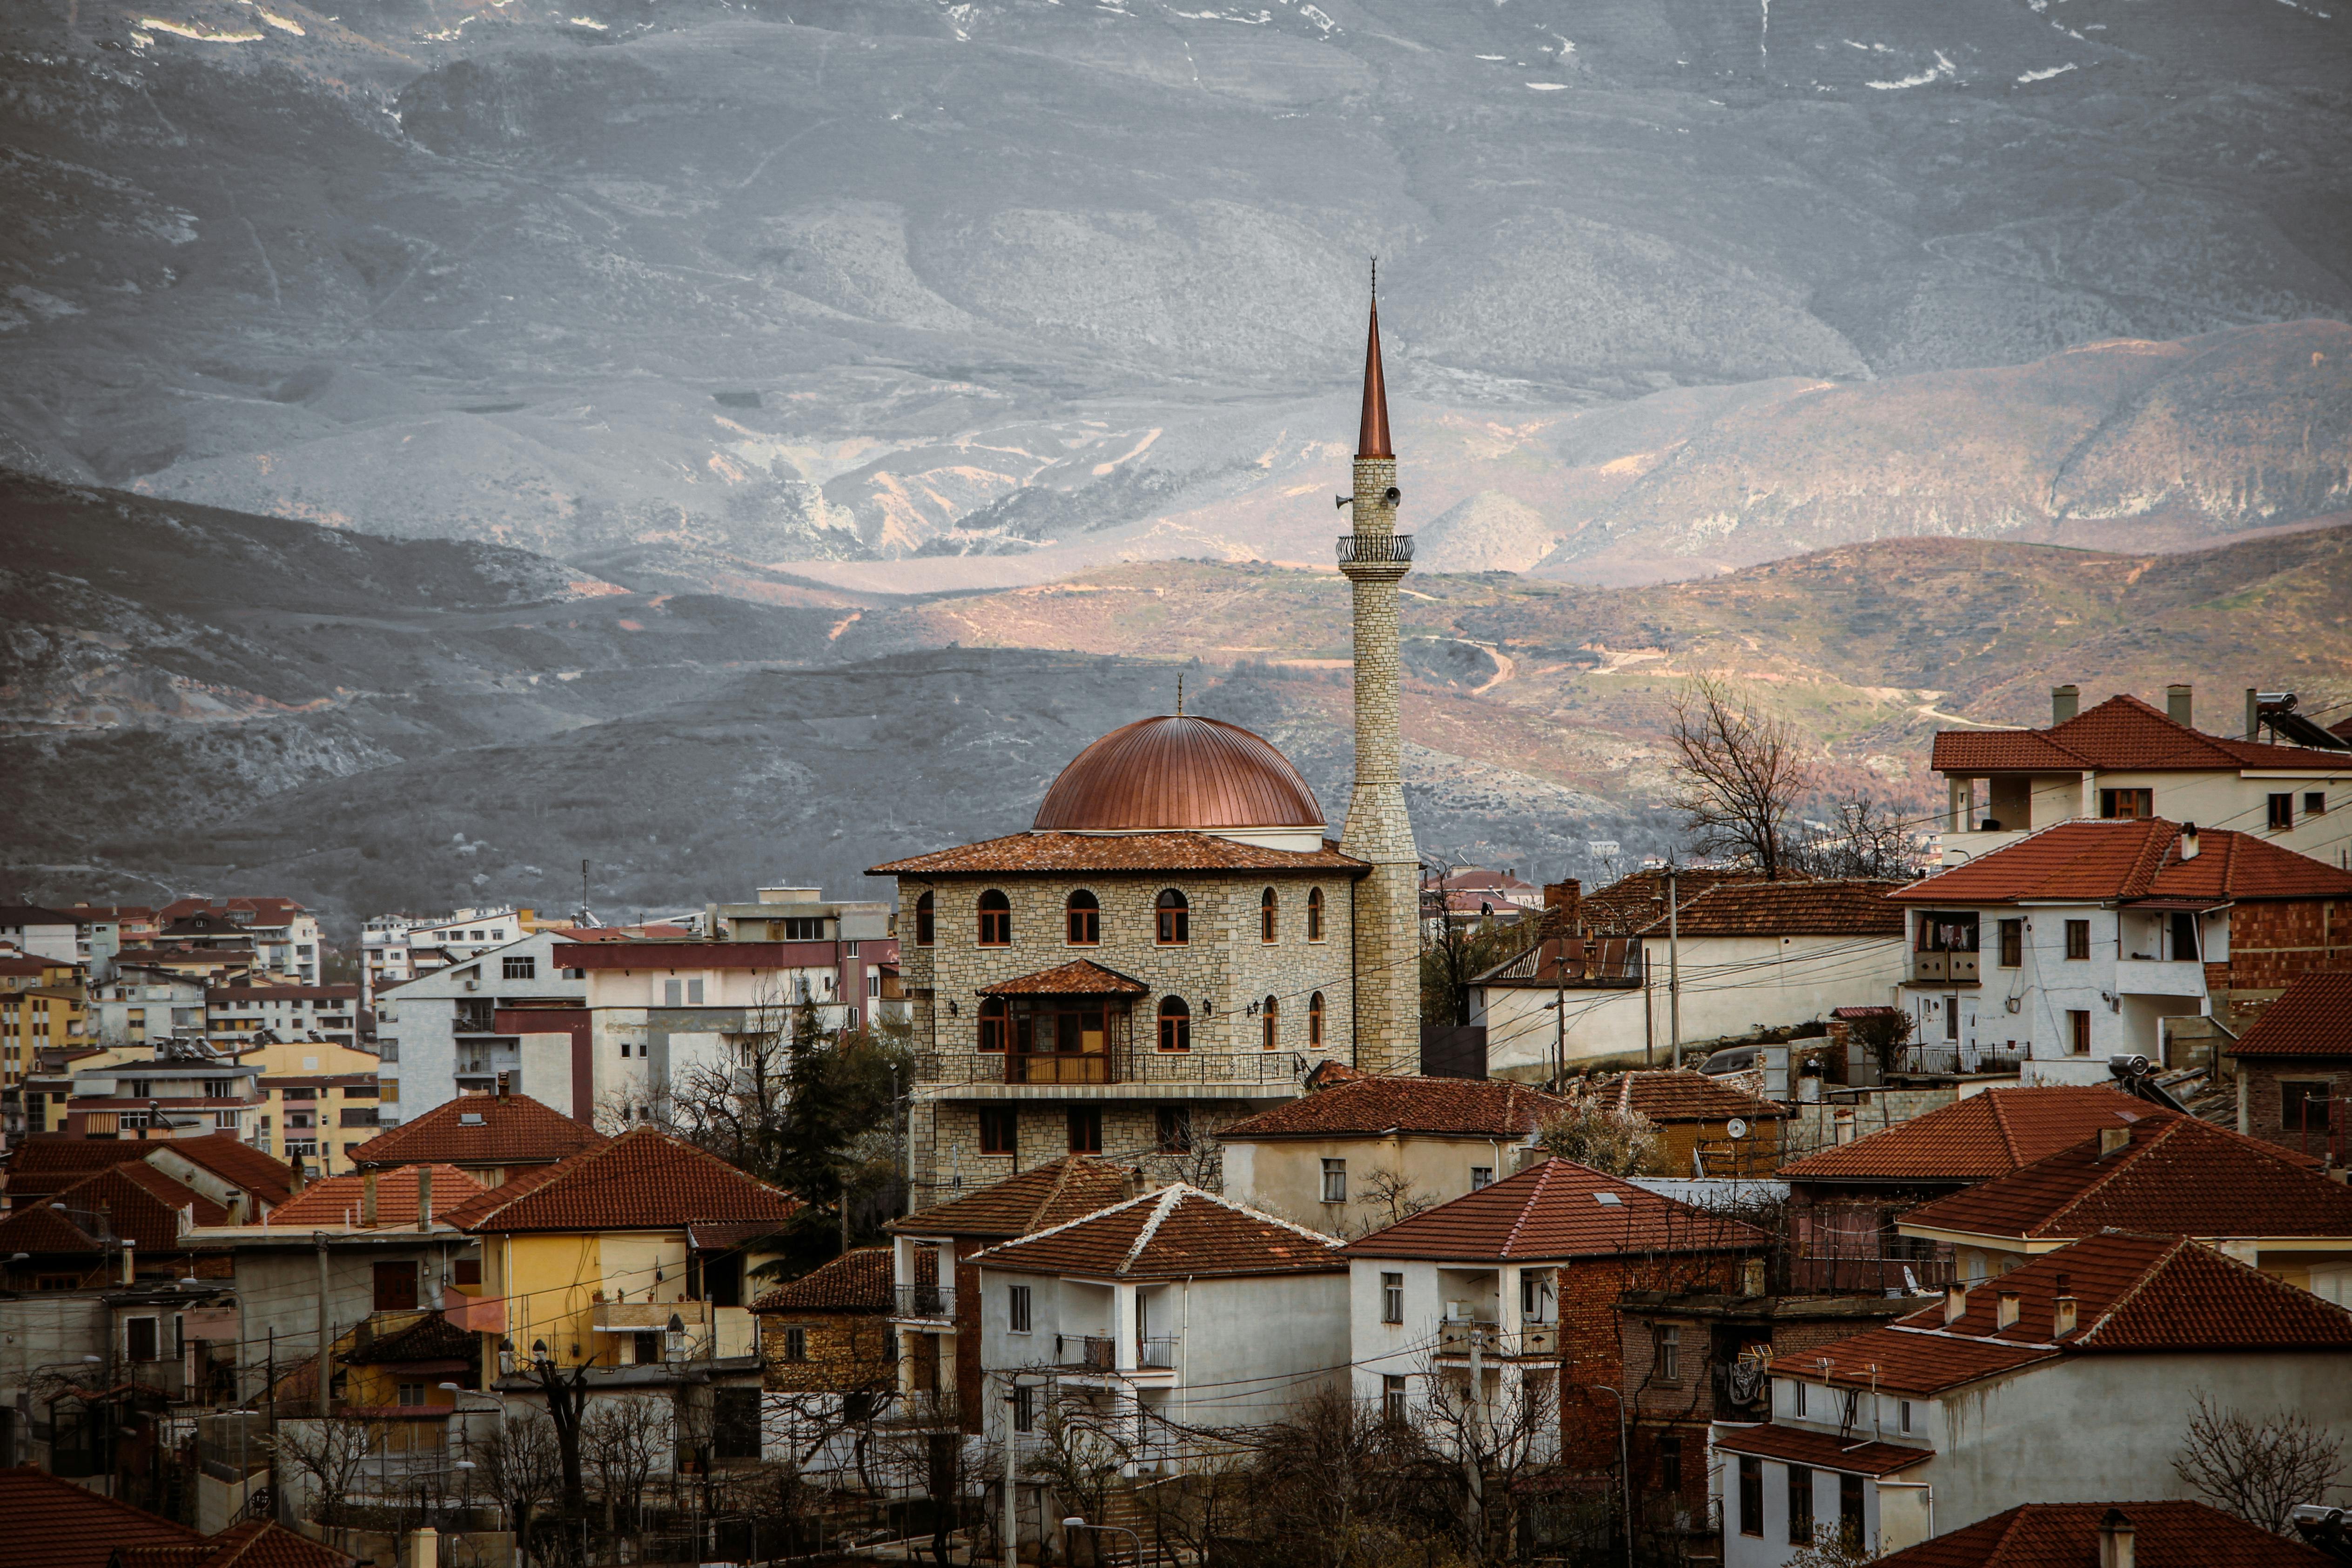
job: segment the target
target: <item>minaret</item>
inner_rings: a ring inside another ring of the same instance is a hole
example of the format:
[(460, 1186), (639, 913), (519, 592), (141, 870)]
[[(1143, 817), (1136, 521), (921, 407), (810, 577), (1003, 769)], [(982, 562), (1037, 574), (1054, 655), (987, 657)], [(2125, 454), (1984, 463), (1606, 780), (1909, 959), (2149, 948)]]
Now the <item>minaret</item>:
[(1352, 532), (1338, 539), (1339, 569), (1352, 582), (1356, 757), (1353, 792), (1340, 849), (1375, 868), (1357, 885), (1354, 911), (1356, 1066), (1375, 1072), (1411, 1073), (1419, 1071), (1420, 1017), (1418, 915), (1419, 859), (1401, 780), (1399, 582), (1410, 569), (1412, 538), (1395, 534), (1395, 512), (1401, 499), (1390, 435), (1375, 298), (1371, 308), (1359, 444), (1353, 468)]

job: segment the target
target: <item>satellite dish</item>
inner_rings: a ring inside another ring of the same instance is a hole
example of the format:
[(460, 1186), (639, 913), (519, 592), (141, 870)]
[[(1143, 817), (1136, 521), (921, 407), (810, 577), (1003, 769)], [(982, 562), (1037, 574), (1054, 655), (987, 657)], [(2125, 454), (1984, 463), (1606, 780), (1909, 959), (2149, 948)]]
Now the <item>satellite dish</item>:
[(1728, 1120), (1726, 1125), (1727, 1135), (1735, 1140), (1744, 1138), (1748, 1131), (1748, 1125), (1745, 1119), (1735, 1117)]

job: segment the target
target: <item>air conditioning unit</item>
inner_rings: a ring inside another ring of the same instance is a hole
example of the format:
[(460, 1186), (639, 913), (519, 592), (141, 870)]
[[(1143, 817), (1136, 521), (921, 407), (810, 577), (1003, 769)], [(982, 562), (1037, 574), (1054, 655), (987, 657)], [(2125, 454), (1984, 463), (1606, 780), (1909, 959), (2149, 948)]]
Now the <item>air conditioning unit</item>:
[(479, 988), (479, 982), (477, 978), (468, 977), (463, 983), (463, 988), (468, 992), (477, 991)]

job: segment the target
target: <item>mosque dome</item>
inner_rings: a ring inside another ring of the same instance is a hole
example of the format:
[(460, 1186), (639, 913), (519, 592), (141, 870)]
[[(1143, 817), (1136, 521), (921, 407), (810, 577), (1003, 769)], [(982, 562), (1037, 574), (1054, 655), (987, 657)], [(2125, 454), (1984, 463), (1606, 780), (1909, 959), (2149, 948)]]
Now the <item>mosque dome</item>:
[(1307, 783), (1280, 751), (1261, 737), (1236, 726), (1189, 715), (1152, 716), (1126, 726), (1095, 741), (1067, 765), (1044, 798), (1034, 822), (1037, 831), (1197, 831), (1223, 834), (1256, 830), (1313, 830), (1318, 841), (1327, 821)]

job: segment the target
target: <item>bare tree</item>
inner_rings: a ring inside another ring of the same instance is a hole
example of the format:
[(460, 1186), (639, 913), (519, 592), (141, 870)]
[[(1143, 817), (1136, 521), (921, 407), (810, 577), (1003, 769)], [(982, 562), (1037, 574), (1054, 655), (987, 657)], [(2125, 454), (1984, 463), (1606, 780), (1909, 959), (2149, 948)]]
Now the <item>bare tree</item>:
[(1910, 1013), (1893, 1008), (1853, 1020), (1849, 1038), (1864, 1048), (1876, 1064), (1882, 1076), (1895, 1070), (1911, 1040), (1914, 1020)]
[(1697, 676), (1672, 700), (1669, 735), (1678, 763), (1670, 798), (1693, 834), (1695, 846), (1703, 855), (1728, 854), (1749, 862), (1769, 880), (1782, 873), (1790, 818), (1795, 803), (1811, 789), (1811, 771), (1801, 753), (1801, 739), (1793, 725), (1759, 711), (1752, 698), (1714, 676)]
[(1455, 921), (1450, 904), (1449, 879), (1470, 864), (1455, 856), (1425, 858), (1421, 867), (1421, 984), (1424, 1020), (1454, 1028), (1469, 1023), (1467, 988), (1470, 979), (1525, 949), (1535, 925), (1526, 921), (1503, 922), (1487, 914), (1474, 921)]
[(2343, 1439), (2300, 1414), (2281, 1413), (2257, 1417), (2217, 1406), (2207, 1394), (2200, 1392), (2172, 1466), (2179, 1477), (2217, 1508), (2279, 1535), (2291, 1533), (2290, 1512), (2299, 1503), (2318, 1501), (2344, 1470)]
[(1422, 1194), (1413, 1179), (1395, 1170), (1379, 1166), (1364, 1178), (1362, 1204), (1376, 1212), (1368, 1218), (1367, 1229), (1376, 1229), (1395, 1224), (1434, 1207), (1435, 1199)]
[(1908, 881), (1918, 877), (1923, 866), (1912, 832), (1904, 821), (1884, 803), (1856, 792), (1832, 804), (1828, 822), (1806, 824), (1808, 831), (1784, 847), (1785, 862), (1792, 869), (1818, 878)]
[(509, 1411), (479, 1449), (482, 1479), (505, 1509), (519, 1554), (528, 1552), (533, 1513), (560, 1492), (562, 1483), (562, 1464), (554, 1424), (540, 1410)]
[(1611, 1105), (1602, 1093), (1585, 1084), (1573, 1084), (1565, 1092), (1566, 1105), (1548, 1115), (1537, 1127), (1536, 1142), (1549, 1154), (1617, 1176), (1654, 1173), (1662, 1136), (1656, 1124), (1637, 1112)]
[(642, 1502), (647, 1484), (672, 1443), (672, 1421), (668, 1404), (647, 1396), (603, 1400), (583, 1418), (581, 1436), (583, 1463), (603, 1501), (606, 1531), (618, 1532), (625, 1508), (633, 1527), (642, 1516)]
[(1137, 1448), (1137, 1433), (1115, 1416), (1097, 1410), (1083, 1392), (1075, 1392), (1048, 1400), (1034, 1422), (1036, 1441), (1022, 1457), (1023, 1470), (1047, 1483), (1063, 1504), (1088, 1521), (1102, 1521), (1113, 1486)]
[(314, 1517), (320, 1524), (340, 1524), (345, 1503), (371, 1448), (370, 1436), (365, 1423), (341, 1416), (281, 1421), (273, 1439), (279, 1462), (310, 1478), (318, 1497)]

